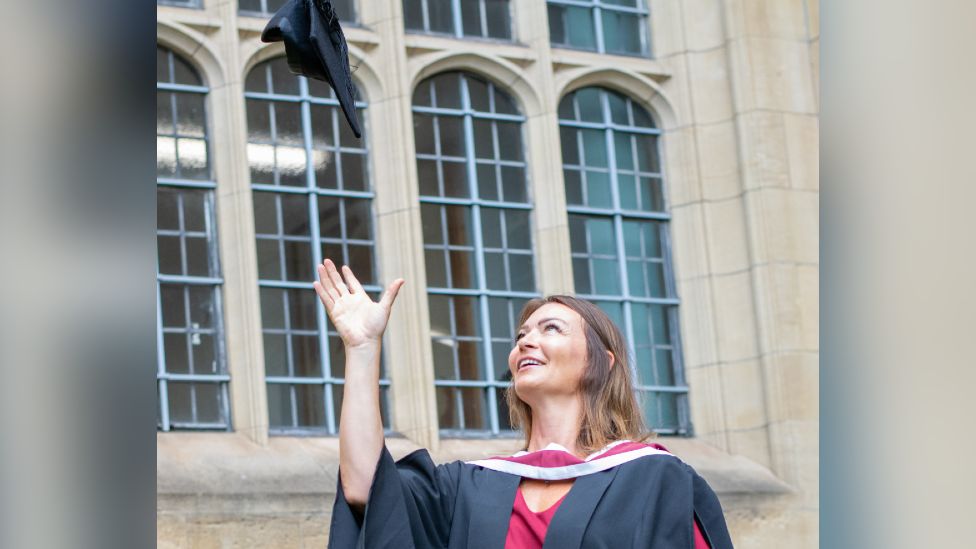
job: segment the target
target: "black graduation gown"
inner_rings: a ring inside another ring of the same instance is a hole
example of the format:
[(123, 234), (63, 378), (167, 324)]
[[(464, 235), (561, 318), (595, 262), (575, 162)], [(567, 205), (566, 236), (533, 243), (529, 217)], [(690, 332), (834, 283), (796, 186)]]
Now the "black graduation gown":
[[(385, 446), (378, 462), (364, 517), (355, 513), (346, 501), (339, 481), (333, 511), (328, 548), (396, 548), (503, 549), (517, 489), (522, 477), (456, 461), (436, 466), (425, 449), (417, 450), (395, 463)], [(689, 466), (674, 457), (662, 456), (645, 456), (604, 471), (578, 477), (552, 519), (545, 538), (544, 549), (611, 548), (694, 549), (692, 516), (712, 549), (731, 549), (732, 545), (718, 499), (704, 480)]]

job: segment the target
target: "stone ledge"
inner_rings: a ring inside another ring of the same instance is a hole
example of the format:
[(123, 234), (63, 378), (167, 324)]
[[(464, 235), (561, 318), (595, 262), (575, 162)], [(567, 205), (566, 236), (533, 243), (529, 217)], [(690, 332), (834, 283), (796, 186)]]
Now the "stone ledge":
[[(321, 437), (271, 437), (267, 446), (259, 446), (238, 433), (157, 433), (157, 507), (160, 513), (170, 512), (238, 515), (243, 514), (285, 514), (320, 513), (327, 510), (334, 496), (338, 469), (338, 439)], [(742, 456), (728, 454), (695, 439), (661, 438), (660, 442), (699, 472), (719, 495), (748, 494), (779, 494), (791, 492), (791, 488), (765, 468)], [(440, 450), (432, 456), (437, 463), (459, 459), (474, 459), (513, 452), (519, 449), (522, 441), (509, 439), (475, 440), (446, 439), (441, 441)], [(395, 459), (420, 448), (406, 438), (389, 437), (386, 443)]]

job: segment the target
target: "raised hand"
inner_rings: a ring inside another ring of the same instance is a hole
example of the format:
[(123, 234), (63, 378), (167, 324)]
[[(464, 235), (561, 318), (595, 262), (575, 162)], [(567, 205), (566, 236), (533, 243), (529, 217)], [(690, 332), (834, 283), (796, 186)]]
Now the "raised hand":
[(353, 348), (379, 344), (388, 322), (393, 303), (404, 280), (398, 278), (389, 285), (378, 302), (372, 301), (348, 266), (342, 266), (342, 277), (330, 259), (325, 259), (323, 263), (317, 267), (319, 281), (313, 282), (313, 286), (324, 305), (331, 320), (347, 348)]

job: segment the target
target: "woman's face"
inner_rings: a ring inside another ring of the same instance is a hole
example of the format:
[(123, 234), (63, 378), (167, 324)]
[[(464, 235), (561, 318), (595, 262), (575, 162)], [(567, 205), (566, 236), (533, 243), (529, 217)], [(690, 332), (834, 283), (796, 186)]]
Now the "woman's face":
[(548, 303), (535, 310), (522, 326), (516, 331), (516, 343), (509, 356), (509, 365), (516, 391), (520, 398), (530, 404), (540, 396), (572, 395), (578, 392), (580, 380), (586, 367), (587, 355), (586, 339), (582, 317), (570, 308), (556, 303)]

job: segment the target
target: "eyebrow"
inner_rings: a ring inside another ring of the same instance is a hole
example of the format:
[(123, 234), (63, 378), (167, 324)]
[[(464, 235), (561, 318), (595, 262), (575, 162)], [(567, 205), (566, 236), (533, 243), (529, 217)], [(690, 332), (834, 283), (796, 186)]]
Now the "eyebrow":
[[(550, 321), (558, 321), (568, 325), (568, 324), (565, 320), (555, 317), (548, 317), (538, 321), (536, 325), (540, 325)], [(517, 329), (521, 330), (527, 327), (529, 323), (525, 323)]]

